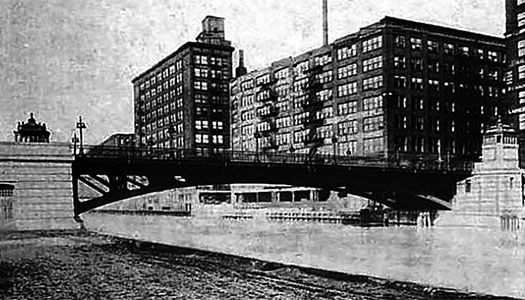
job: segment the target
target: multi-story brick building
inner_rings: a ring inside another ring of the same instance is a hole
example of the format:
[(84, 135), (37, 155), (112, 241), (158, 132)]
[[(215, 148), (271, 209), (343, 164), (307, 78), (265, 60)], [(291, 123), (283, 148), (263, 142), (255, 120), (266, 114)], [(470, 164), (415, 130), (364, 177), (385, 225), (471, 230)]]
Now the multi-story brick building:
[(188, 42), (134, 79), (135, 131), (140, 146), (165, 147), (173, 147), (193, 149), (197, 155), (206, 155), (218, 152), (229, 147), (230, 143), (229, 135), (230, 131), (229, 116), (229, 83), (232, 77), (232, 53), (234, 49), (229, 41), (225, 40), (224, 19), (219, 17), (207, 16), (202, 23), (203, 29), (194, 42)]
[(273, 62), (270, 67), (239, 76), (232, 82), (232, 144), (234, 150), (333, 154), (340, 155), (391, 157), (407, 154), (455, 158), (479, 159), (482, 128), (495, 121), (503, 103), (503, 73), (505, 69), (505, 46), (502, 38), (389, 17), (385, 17), (378, 22), (337, 40), (333, 43), (296, 56)]
[(525, 1), (521, 0), (506, 0), (506, 30), (505, 34), (506, 38), (507, 54), (507, 71), (506, 75), (507, 91), (507, 99), (509, 108), (506, 112), (508, 122), (515, 125), (519, 132), (520, 158), (520, 163), (522, 167), (525, 165), (525, 80)]

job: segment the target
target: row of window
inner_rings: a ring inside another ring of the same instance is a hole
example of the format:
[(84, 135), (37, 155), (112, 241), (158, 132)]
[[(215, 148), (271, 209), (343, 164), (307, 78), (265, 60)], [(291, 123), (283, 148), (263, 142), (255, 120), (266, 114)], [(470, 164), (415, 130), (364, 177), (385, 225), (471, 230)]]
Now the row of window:
[[(382, 107), (383, 103), (383, 97), (379, 95), (375, 96), (364, 98), (362, 104), (362, 111), (370, 111), (378, 109)], [(351, 114), (357, 112), (357, 101), (351, 101), (337, 104), (337, 112), (339, 116)], [(258, 109), (256, 114), (253, 110), (242, 111), (241, 116), (241, 121), (246, 121), (251, 120), (257, 117), (257, 115), (265, 115), (271, 112), (271, 106), (265, 106)], [(284, 112), (288, 111), (289, 107), (288, 102), (279, 102), (276, 108), (277, 108), (279, 112)], [(320, 99), (323, 99), (323, 97), (329, 97), (331, 90), (325, 90), (326, 94), (320, 95)], [(319, 118), (333, 117), (332, 113), (325, 115), (323, 112), (321, 117), (320, 115)], [(305, 104), (297, 99), (296, 99), (298, 103), (295, 105), (300, 108)], [(321, 112), (324, 110), (329, 111), (332, 107), (328, 107), (323, 109)], [(285, 119), (291, 117), (285, 117), (281, 118), (278, 118), (278, 125), (280, 119)], [(306, 114), (307, 116), (308, 112), (301, 112), (301, 114)], [(423, 97), (419, 100), (423, 103)], [(284, 121), (283, 125), (288, 123)], [(406, 98), (404, 101), (406, 102)]]
[(200, 120), (196, 120), (195, 123), (195, 129), (198, 130), (207, 130), (211, 128), (211, 129), (216, 130), (223, 130), (224, 128), (224, 123), (221, 121), (216, 121)]
[(200, 144), (209, 144), (210, 142), (213, 144), (223, 144), (224, 142), (224, 137), (223, 135), (211, 134), (203, 134), (197, 133), (199, 134), (195, 134), (195, 143)]
[(181, 74), (182, 70), (182, 60), (178, 60), (174, 63), (176, 64), (171, 64), (167, 66), (156, 74), (152, 74), (150, 78), (146, 79), (143, 83), (140, 84), (139, 89), (140, 90), (149, 89), (151, 85), (151, 87), (155, 87), (155, 85), (161, 83), (163, 79), (164, 80), (168, 79), (168, 78), (173, 76), (178, 73)]
[[(344, 121), (337, 123), (336, 127), (338, 136), (344, 141), (348, 138), (344, 136), (355, 134), (359, 132), (357, 120), (350, 120), (348, 121)], [(363, 132), (367, 132), (376, 131), (384, 128), (384, 117), (382, 116), (377, 116), (365, 118), (363, 120), (362, 128)], [(255, 131), (262, 132), (270, 129), (270, 125), (266, 122), (262, 122), (255, 125), (249, 125), (241, 127), (241, 134), (249, 139), (254, 136)], [(332, 126), (324, 126), (314, 129), (316, 134), (312, 135), (316, 138), (330, 138), (334, 136)], [(307, 136), (311, 138), (311, 130), (305, 129), (305, 130), (294, 131), (294, 142), (304, 142)], [(292, 122), (291, 118), (288, 117), (278, 120), (278, 128), (283, 128), (290, 127)], [(301, 114), (294, 116), (294, 123), (300, 124), (307, 119), (307, 114)], [(280, 144), (289, 141), (285, 138), (282, 138), (276, 143)], [(278, 134), (275, 136), (285, 136), (288, 134)]]
[[(427, 40), (426, 49), (428, 53), (438, 53), (442, 47), (443, 53), (447, 55), (453, 55), (457, 54), (465, 56), (474, 56), (480, 59), (486, 59), (490, 61), (497, 62), (503, 62), (503, 53), (496, 51), (492, 50), (476, 49), (471, 49), (469, 46), (463, 45), (456, 47), (456, 45), (451, 43), (443, 43), (442, 46), (439, 42), (431, 40)], [(394, 38), (394, 47), (399, 48), (405, 48), (409, 45), (411, 50), (416, 51), (423, 51), (424, 47), (423, 40), (420, 38), (412, 37), (408, 40), (406, 36), (402, 35), (395, 35)]]
[[(411, 124), (412, 126), (409, 125), (409, 116), (405, 115), (395, 115), (395, 124), (396, 128), (405, 130), (410, 128), (419, 131), (424, 131), (426, 128), (425, 124), (425, 120), (423, 116), (412, 116), (412, 120)], [(455, 132), (455, 120), (450, 120), (430, 119), (429, 122), (430, 130), (434, 132), (448, 132), (452, 133)]]

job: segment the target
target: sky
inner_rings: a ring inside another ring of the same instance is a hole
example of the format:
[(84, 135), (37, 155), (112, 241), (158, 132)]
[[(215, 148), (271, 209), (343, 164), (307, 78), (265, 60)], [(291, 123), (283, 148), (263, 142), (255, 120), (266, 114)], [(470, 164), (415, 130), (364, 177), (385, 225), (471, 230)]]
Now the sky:
[[(87, 144), (99, 143), (112, 134), (133, 132), (133, 97), (131, 80), (188, 41), (194, 41), (201, 29), (201, 21), (207, 15), (225, 17), (226, 37), (236, 49), (245, 49), (245, 63), (249, 70), (265, 67), (273, 61), (316, 48), (322, 45), (322, 0), (58, 0), (0, 0), (0, 141), (12, 141), (17, 122), (26, 120), (33, 111), (38, 122), (45, 122), (52, 133), (51, 141), (70, 142), (79, 114), (86, 123), (85, 140)], [(329, 42), (356, 31), (360, 28), (376, 22), (386, 15), (498, 36), (503, 36), (505, 22), (504, 1), (486, 0), (328, 0), (329, 12)]]

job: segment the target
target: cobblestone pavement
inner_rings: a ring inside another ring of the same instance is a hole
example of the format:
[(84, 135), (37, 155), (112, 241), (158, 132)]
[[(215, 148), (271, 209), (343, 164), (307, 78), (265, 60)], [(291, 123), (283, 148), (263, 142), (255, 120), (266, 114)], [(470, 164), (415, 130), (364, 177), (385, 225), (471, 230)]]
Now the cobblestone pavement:
[(500, 297), (494, 297), (420, 285), (311, 269), (300, 268), (226, 255), (130, 241), (86, 233), (71, 232), (45, 233), (22, 233), (0, 234), (0, 299), (7, 299), (484, 299), (505, 299)]

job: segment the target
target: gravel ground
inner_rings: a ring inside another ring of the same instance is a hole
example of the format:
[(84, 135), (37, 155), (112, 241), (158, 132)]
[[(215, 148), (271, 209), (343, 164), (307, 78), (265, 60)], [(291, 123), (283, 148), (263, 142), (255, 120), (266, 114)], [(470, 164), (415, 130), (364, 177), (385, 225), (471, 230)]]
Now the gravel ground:
[(512, 299), (477, 294), (362, 276), (356, 276), (333, 272), (289, 266), (209, 252), (131, 241), (88, 233), (67, 232), (48, 232), (0, 233), (0, 299), (274, 299), (488, 299)]

